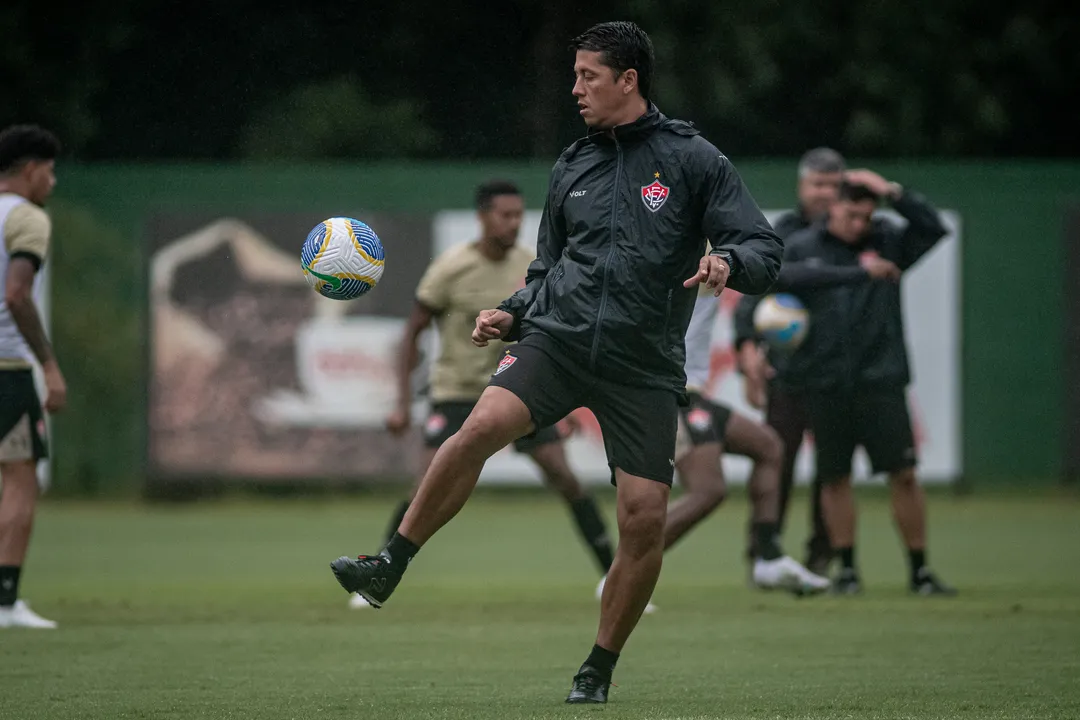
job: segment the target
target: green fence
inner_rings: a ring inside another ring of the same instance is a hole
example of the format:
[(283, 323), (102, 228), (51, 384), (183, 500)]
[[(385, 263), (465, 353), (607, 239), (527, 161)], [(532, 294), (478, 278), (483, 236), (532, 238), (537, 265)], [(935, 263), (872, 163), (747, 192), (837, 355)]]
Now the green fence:
[[(475, 184), (494, 175), (515, 179), (524, 189), (530, 206), (542, 204), (549, 166), (533, 164), (397, 164), (290, 167), (242, 165), (68, 166), (60, 168), (60, 184), (51, 207), (55, 228), (53, 328), (55, 340), (70, 385), (70, 411), (56, 419), (55, 488), (63, 493), (114, 494), (133, 491), (141, 486), (145, 435), (145, 275), (142, 226), (149, 214), (170, 210), (228, 212), (296, 210), (331, 216), (344, 207), (372, 210), (423, 211), (469, 207)], [(1025, 483), (1059, 478), (1063, 461), (1063, 377), (1064, 220), (1068, 208), (1080, 205), (1080, 164), (966, 162), (871, 164), (889, 178), (923, 191), (938, 207), (958, 210), (963, 220), (962, 400), (964, 472), (971, 483), (1003, 481)], [(784, 207), (793, 203), (794, 161), (738, 162), (739, 169), (761, 206)]]

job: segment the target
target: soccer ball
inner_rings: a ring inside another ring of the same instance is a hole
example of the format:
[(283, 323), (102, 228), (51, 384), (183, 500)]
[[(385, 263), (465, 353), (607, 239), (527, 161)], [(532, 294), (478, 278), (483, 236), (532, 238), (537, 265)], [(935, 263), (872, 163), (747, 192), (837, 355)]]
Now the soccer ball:
[(301, 254), (301, 263), (305, 278), (310, 286), (326, 297), (339, 300), (350, 300), (359, 297), (374, 288), (381, 278), (384, 268), (384, 252), (382, 244), (375, 232), (366, 224), (356, 219), (344, 217), (335, 217), (326, 220), (313, 228), (305, 240)]
[(782, 350), (794, 350), (803, 342), (809, 327), (809, 314), (798, 298), (790, 294), (780, 293), (766, 296), (756, 307), (753, 318), (756, 331), (771, 347)]

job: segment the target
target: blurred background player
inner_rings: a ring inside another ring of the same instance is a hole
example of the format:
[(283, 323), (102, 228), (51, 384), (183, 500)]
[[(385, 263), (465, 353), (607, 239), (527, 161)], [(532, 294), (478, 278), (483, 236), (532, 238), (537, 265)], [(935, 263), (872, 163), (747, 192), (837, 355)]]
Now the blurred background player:
[[(914, 472), (918, 457), (905, 393), (910, 377), (903, 320), (900, 278), (948, 233), (934, 207), (920, 196), (868, 170), (849, 171), (824, 224), (814, 225), (789, 237), (785, 259), (776, 288), (797, 295), (810, 311), (809, 334), (790, 360), (786, 373), (804, 390), (816, 444), (817, 476), (822, 483), (822, 504), (832, 546), (843, 564), (833, 586), (837, 592), (849, 594), (862, 590), (854, 558), (856, 514), (851, 483), (851, 461), (857, 445), (865, 448), (875, 473), (888, 473), (894, 519), (908, 553), (910, 591), (924, 595), (953, 594), (953, 590), (939, 581), (926, 564), (925, 497)], [(907, 221), (906, 228), (873, 214), (884, 199)]]
[(686, 492), (669, 506), (665, 531), (665, 550), (670, 548), (692, 528), (720, 505), (727, 491), (720, 457), (725, 451), (749, 457), (754, 463), (748, 486), (752, 504), (753, 562), (750, 576), (756, 586), (767, 589), (784, 588), (799, 592), (821, 592), (829, 587), (829, 579), (812, 573), (781, 551), (777, 532), (780, 496), (780, 480), (783, 446), (775, 430), (757, 423), (704, 396), (708, 383), (712, 334), (719, 308), (719, 301), (710, 293), (699, 293), (685, 339), (688, 406), (681, 409), (679, 426), (680, 442), (675, 465)]
[(55, 186), (54, 164), (61, 147), (53, 133), (35, 126), (13, 126), (0, 133), (0, 230), (4, 251), (0, 258), (0, 387), (0, 604), (0, 627), (55, 628), (57, 624), (34, 613), (18, 596), (20, 576), (29, 543), (38, 493), (37, 462), (47, 457), (44, 411), (36, 391), (31, 364), (35, 358), (42, 367), (47, 391), (44, 410), (52, 413), (62, 409), (66, 400), (66, 386), (37, 309), (40, 299), (41, 277), (39, 272), (49, 252), (51, 224), (42, 208)]
[[(734, 313), (735, 344), (738, 366), (744, 377), (747, 401), (752, 407), (765, 410), (765, 423), (777, 432), (784, 447), (780, 473), (777, 530), (782, 536), (787, 510), (794, 482), (795, 464), (806, 432), (809, 428), (809, 419), (801, 390), (784, 372), (788, 353), (763, 345), (754, 328), (753, 316), (762, 296), (743, 296)], [(830, 206), (836, 199), (845, 168), (845, 159), (832, 148), (819, 147), (805, 153), (798, 164), (797, 207), (779, 216), (773, 224), (777, 234), (785, 241), (791, 234), (824, 220)], [(827, 573), (831, 557), (828, 535), (820, 505), (821, 483), (816, 477), (811, 486), (811, 536), (807, 541), (806, 567), (818, 575)]]
[[(438, 328), (440, 348), (430, 376), (431, 410), (424, 425), (425, 451), (416, 477), (422, 477), (438, 448), (461, 428), (506, 351), (495, 343), (483, 348), (475, 347), (470, 338), (478, 314), (485, 308), (493, 307), (522, 287), (533, 254), (516, 244), (524, 213), (522, 194), (513, 183), (492, 180), (476, 190), (476, 207), (482, 234), (480, 240), (451, 247), (430, 264), (418, 286), (414, 308), (408, 320), (397, 362), (398, 405), (387, 421), (388, 429), (399, 436), (411, 426), (411, 374), (418, 361), (418, 337), (434, 320)], [(514, 442), (516, 451), (527, 454), (539, 469), (544, 482), (567, 501), (578, 528), (604, 575), (610, 568), (613, 558), (609, 535), (594, 499), (584, 490), (568, 465), (562, 438), (554, 425)], [(411, 502), (407, 499), (399, 505), (387, 528), (387, 540), (396, 531)], [(350, 597), (352, 607), (368, 607), (368, 603), (357, 593)]]

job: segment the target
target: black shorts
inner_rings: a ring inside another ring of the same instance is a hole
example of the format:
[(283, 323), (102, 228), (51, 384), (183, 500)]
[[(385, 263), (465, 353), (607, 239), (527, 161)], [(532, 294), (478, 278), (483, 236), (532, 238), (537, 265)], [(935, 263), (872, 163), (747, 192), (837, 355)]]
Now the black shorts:
[(851, 475), (852, 454), (858, 446), (862, 446), (869, 456), (874, 473), (890, 473), (913, 467), (917, 464), (917, 456), (905, 390), (901, 387), (826, 394), (807, 394), (807, 399), (816, 450), (817, 476), (826, 483)]
[(691, 444), (697, 446), (712, 443), (725, 443), (727, 425), (732, 413), (731, 409), (713, 401), (696, 392), (689, 392), (687, 396), (689, 401), (689, 405), (680, 409), (680, 415)]
[(0, 370), (0, 462), (8, 462), (29, 460), (36, 461), (47, 457), (46, 429), (43, 410), (36, 390), (32, 373), (29, 369)]
[(512, 391), (528, 408), (537, 427), (542, 428), (553, 424), (580, 407), (587, 407), (596, 417), (602, 432), (613, 485), (617, 468), (628, 474), (672, 485), (678, 416), (678, 395), (672, 390), (621, 385), (596, 376), (567, 356), (545, 335), (530, 335), (508, 350), (489, 384)]
[[(424, 443), (429, 448), (438, 448), (461, 429), (476, 403), (465, 401), (452, 401), (433, 404), (424, 426)], [(561, 438), (555, 426), (550, 425), (515, 441), (514, 446), (517, 452), (527, 454), (541, 446), (560, 441)]]

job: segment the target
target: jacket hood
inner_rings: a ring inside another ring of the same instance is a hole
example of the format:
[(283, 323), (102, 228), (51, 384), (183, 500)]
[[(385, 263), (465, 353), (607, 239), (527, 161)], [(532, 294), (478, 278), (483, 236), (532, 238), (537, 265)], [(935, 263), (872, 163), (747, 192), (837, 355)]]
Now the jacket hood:
[(586, 138), (591, 142), (604, 145), (613, 144), (616, 138), (620, 143), (631, 142), (648, 137), (651, 133), (670, 121), (663, 113), (659, 111), (656, 105), (650, 102), (646, 113), (633, 122), (607, 129), (597, 128), (589, 128)]

